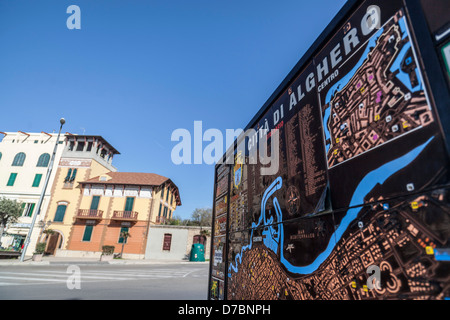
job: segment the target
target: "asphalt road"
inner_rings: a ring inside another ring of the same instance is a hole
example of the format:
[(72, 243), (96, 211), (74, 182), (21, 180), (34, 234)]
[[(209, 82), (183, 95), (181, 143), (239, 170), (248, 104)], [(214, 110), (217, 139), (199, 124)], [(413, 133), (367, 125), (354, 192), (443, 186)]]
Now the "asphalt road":
[(0, 266), (0, 300), (69, 300), (73, 299), (80, 300), (207, 300), (208, 272), (208, 264), (166, 264), (126, 265), (95, 264), (91, 265), (50, 265)]

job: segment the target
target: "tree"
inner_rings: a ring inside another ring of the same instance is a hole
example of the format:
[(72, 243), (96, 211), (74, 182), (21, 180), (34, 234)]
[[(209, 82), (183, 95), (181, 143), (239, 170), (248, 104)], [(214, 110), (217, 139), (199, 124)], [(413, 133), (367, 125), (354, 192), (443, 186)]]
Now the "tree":
[(167, 224), (170, 225), (182, 225), (182, 219), (178, 216), (174, 215), (169, 221)]
[(211, 226), (212, 224), (212, 209), (210, 208), (198, 208), (193, 211), (193, 212), (191, 216), (192, 220), (193, 221), (195, 225), (202, 226)]
[[(16, 200), (14, 200), (8, 199), (4, 197), (0, 199), (0, 242), (5, 226), (9, 223), (15, 223), (18, 219), (20, 216), (22, 212), (22, 208), (21, 203)], [(1, 241), (0, 244), (1, 246)]]
[(124, 247), (125, 243), (126, 243), (128, 238), (132, 236), (131, 235), (128, 231), (123, 231), (120, 233), (120, 237), (123, 239), (122, 246), (120, 256), (120, 258), (122, 258)]

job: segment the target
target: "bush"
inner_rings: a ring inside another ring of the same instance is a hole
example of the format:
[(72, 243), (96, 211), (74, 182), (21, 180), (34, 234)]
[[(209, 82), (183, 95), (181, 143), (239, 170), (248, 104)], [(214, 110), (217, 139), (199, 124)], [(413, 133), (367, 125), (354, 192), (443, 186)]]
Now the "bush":
[(35, 252), (33, 253), (38, 254), (43, 254), (45, 250), (46, 246), (46, 243), (45, 242), (41, 242), (36, 245)]
[(114, 254), (115, 248), (115, 246), (107, 245), (103, 246), (102, 247), (102, 254), (105, 255), (110, 255)]

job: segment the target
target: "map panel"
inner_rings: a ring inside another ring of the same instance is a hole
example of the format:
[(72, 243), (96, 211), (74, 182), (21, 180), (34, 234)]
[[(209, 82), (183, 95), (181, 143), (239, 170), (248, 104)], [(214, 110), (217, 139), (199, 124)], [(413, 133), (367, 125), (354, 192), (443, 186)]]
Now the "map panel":
[(213, 232), (211, 253), (210, 290), (210, 297), (213, 299), (223, 300), (224, 298), (225, 279), (226, 267), (227, 233), (228, 215), (228, 201), (229, 197), (228, 192), (228, 185), (230, 169), (228, 165), (220, 165), (216, 171), (216, 197), (213, 210)]
[[(231, 171), (233, 183), (229, 187), (230, 216), (228, 222), (225, 293), (227, 299), (442, 299), (450, 297), (450, 165), (436, 111), (429, 98), (402, 0), (389, 1), (373, 0), (362, 3), (313, 58), (285, 88), (256, 123), (254, 130), (241, 144), (247, 148), (235, 150), (235, 164)], [(256, 150), (263, 142), (273, 155), (271, 140), (276, 134), (278, 128), (279, 140), (279, 167), (275, 173), (266, 175), (260, 170), (268, 166), (253, 162)]]
[[(364, 52), (361, 56), (357, 55), (348, 59), (337, 67), (336, 77), (329, 83), (333, 85), (327, 90), (323, 90), (319, 93), (322, 105), (328, 164), (330, 168), (371, 150), (381, 145), (415, 130), (433, 123), (434, 117), (424, 89), (423, 82), (413, 50), (404, 15), (401, 9), (375, 33), (359, 50)], [(348, 73), (340, 72), (344, 67), (352, 68)]]

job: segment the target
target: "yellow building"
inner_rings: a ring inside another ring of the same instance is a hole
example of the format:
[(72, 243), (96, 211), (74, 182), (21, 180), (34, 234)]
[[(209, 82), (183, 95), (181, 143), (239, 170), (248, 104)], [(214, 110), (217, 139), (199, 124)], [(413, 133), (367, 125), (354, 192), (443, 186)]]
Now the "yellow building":
[[(181, 203), (178, 188), (170, 179), (156, 174), (142, 173), (118, 172), (112, 165), (112, 157), (120, 153), (100, 136), (66, 135), (66, 143), (56, 172), (55, 181), (52, 186), (50, 203), (45, 217), (46, 229), (51, 229), (54, 233), (42, 235), (42, 240), (47, 241), (46, 254), (70, 257), (100, 257), (104, 245), (114, 245), (116, 253), (121, 252), (123, 244), (124, 257), (135, 258), (144, 258), (149, 230), (149, 226), (163, 223), (172, 218), (173, 212)], [(127, 231), (131, 236), (125, 240), (121, 237), (121, 231)]]
[[(116, 254), (123, 250), (123, 257), (138, 258), (144, 258), (149, 230), (149, 226), (161, 223), (172, 217), (173, 212), (181, 203), (177, 186), (168, 178), (151, 173), (110, 172), (79, 183), (80, 184), (83, 196), (71, 230), (65, 255), (100, 256), (103, 245), (114, 246)], [(122, 237), (122, 232), (126, 232), (130, 235), (129, 239)]]
[(87, 180), (93, 177), (99, 176), (105, 173), (118, 171), (112, 164), (112, 160), (115, 154), (121, 154), (104, 139), (100, 136), (74, 135), (66, 135), (66, 139), (63, 152), (57, 168), (54, 182), (51, 189), (51, 199), (44, 219), (46, 228), (55, 231), (47, 240), (47, 252), (51, 254), (55, 253), (57, 249), (63, 249), (67, 247), (69, 237), (73, 223), (83, 196), (79, 182)]

